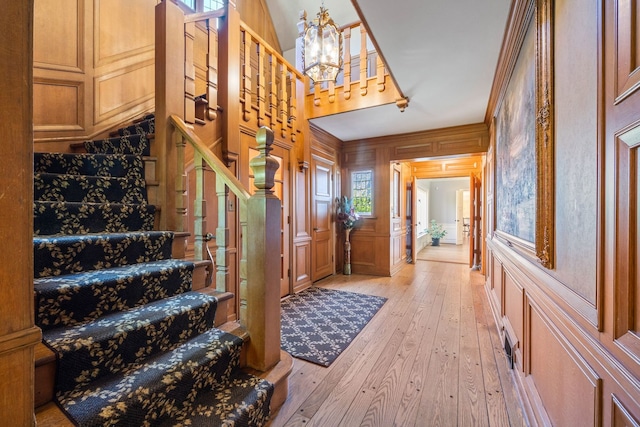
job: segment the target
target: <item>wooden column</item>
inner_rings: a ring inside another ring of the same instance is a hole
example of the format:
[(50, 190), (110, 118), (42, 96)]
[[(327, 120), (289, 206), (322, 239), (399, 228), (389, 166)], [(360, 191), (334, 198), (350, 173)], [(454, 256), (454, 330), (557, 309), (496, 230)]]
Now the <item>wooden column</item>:
[(208, 43), (207, 66), (207, 99), (208, 103), (207, 112), (207, 118), (212, 121), (217, 118), (218, 96), (218, 32), (216, 26), (215, 27), (216, 20), (209, 20), (208, 25)]
[(205, 166), (201, 155), (196, 149), (194, 153), (195, 183), (195, 195), (193, 217), (194, 215), (194, 258), (197, 260), (203, 260), (207, 255), (207, 244), (206, 237), (207, 231), (205, 190), (204, 185), (204, 174)]
[(246, 314), (243, 320), (250, 335), (249, 347), (247, 354), (247, 364), (254, 369), (265, 371), (276, 365), (280, 359), (280, 252), (280, 209), (281, 203), (272, 190), (274, 183), (274, 175), (278, 168), (278, 162), (269, 155), (274, 138), (273, 132), (265, 126), (258, 130), (256, 138), (260, 154), (249, 161), (255, 177), (254, 184), (257, 191), (248, 199), (247, 258), (252, 262), (247, 265)]
[(217, 247), (215, 256), (216, 262), (216, 290), (223, 292), (228, 291), (230, 265), (229, 248), (229, 243), (230, 235), (228, 223), (227, 208), (228, 195), (229, 191), (224, 182), (220, 179), (216, 178), (216, 193), (218, 200), (218, 207), (216, 235), (216, 243)]
[(366, 32), (366, 28), (361, 23), (360, 28), (360, 39), (361, 43), (360, 54), (360, 91), (362, 96), (368, 95), (367, 94), (368, 78), (367, 80), (368, 70), (367, 63), (368, 55), (366, 39), (367, 39)]
[[(239, 96), (241, 84), (240, 78), (241, 74), (240, 55), (241, 43), (240, 18), (234, 0), (228, 0), (226, 7), (226, 11), (218, 32), (219, 38), (219, 83), (218, 90), (220, 106), (222, 111), (220, 120), (222, 120), (223, 155), (228, 167), (230, 159), (237, 158), (240, 151), (240, 123), (241, 109)], [(230, 283), (230, 275), (232, 267), (230, 250), (232, 237), (230, 230), (230, 223), (233, 219), (233, 212), (228, 213), (229, 191), (221, 180), (216, 179), (216, 192), (218, 199), (218, 222), (216, 230), (216, 290), (221, 291), (229, 291), (236, 292), (234, 283)]]
[(227, 160), (236, 156), (240, 150), (240, 103), (239, 99), (240, 89), (240, 51), (241, 45), (240, 18), (234, 0), (228, 0), (225, 16), (221, 21), (219, 33), (220, 46), (219, 53), (219, 69), (224, 71), (219, 74), (219, 100), (223, 113), (222, 129), (223, 137), (223, 153)]
[(351, 51), (350, 47), (351, 43), (351, 27), (348, 27), (343, 30), (344, 62), (343, 63), (344, 70), (343, 72), (344, 77), (343, 86), (344, 99), (348, 100), (351, 96)]
[(177, 150), (171, 134), (172, 130), (168, 120), (169, 116), (173, 114), (183, 118), (185, 101), (184, 85), (185, 73), (184, 67), (185, 56), (184, 14), (176, 4), (170, 1), (163, 1), (156, 6), (155, 25), (155, 84), (156, 106), (155, 118), (156, 122), (155, 142), (152, 146), (152, 154), (158, 158), (159, 201), (162, 207), (160, 215), (160, 229), (178, 230), (178, 214), (176, 210), (176, 184), (176, 178)]
[(0, 359), (0, 419), (5, 426), (34, 426), (33, 410), (34, 400), (34, 347), (41, 339), (40, 330), (34, 326), (33, 283), (33, 127), (33, 88), (32, 84), (33, 66), (33, 0), (4, 2), (0, 16), (0, 24), (4, 30), (0, 43), (0, 89), (3, 99), (0, 105), (0, 116), (7, 139), (0, 147), (0, 154), (3, 163), (0, 181), (0, 247), (4, 256), (0, 266)]

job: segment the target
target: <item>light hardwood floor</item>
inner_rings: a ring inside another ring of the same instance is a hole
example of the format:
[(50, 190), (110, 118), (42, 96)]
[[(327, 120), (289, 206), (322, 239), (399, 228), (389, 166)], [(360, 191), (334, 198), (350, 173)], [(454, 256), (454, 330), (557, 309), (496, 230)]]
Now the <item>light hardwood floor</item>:
[(434, 246), (428, 245), (418, 252), (417, 257), (417, 261), (428, 261), (451, 262), (469, 265), (470, 254), (469, 253), (469, 239), (465, 237), (463, 244), (459, 245), (442, 243), (438, 246)]
[(526, 424), (483, 286), (483, 276), (462, 264), (422, 261), (414, 265), (408, 264), (392, 278), (357, 275), (345, 276), (339, 275), (317, 282), (317, 286), (383, 296), (388, 298), (387, 302), (336, 361), (328, 369), (296, 358), (291, 376), (288, 399), (272, 420), (269, 427), (288, 426), (518, 426)]

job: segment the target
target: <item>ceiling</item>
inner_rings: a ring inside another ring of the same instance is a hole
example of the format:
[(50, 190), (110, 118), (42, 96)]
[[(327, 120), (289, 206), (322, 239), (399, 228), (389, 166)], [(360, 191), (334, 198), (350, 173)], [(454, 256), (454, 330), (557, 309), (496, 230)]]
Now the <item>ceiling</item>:
[[(314, 119), (313, 123), (343, 141), (420, 131), (483, 122), (510, 7), (512, 0), (353, 0), (358, 6), (402, 93), (409, 98), (409, 105), (403, 113), (394, 104)], [(285, 57), (295, 57), (286, 53), (294, 49), (300, 10), (306, 10), (309, 19), (314, 17), (323, 3), (338, 26), (361, 21), (351, 1), (343, 0), (266, 0)]]

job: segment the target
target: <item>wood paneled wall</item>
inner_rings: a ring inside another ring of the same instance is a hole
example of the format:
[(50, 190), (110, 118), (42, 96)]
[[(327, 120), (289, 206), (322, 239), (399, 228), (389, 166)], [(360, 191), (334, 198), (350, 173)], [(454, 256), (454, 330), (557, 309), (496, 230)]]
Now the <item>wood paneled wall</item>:
[(122, 0), (40, 0), (35, 3), (34, 22), (34, 129), (37, 151), (65, 150), (67, 144), (56, 142), (67, 139), (82, 140), (99, 135), (108, 129), (154, 108), (154, 11), (157, 0), (129, 2)]
[[(587, 6), (579, 0), (514, 1), (514, 13), (508, 28), (492, 99), (499, 100), (510, 58), (518, 48), (510, 38), (523, 23), (524, 9), (551, 2), (553, 15), (549, 23), (554, 34), (555, 98), (555, 146), (556, 180), (554, 189), (556, 232), (555, 237), (556, 253), (553, 271), (543, 268), (532, 258), (492, 236), (495, 224), (495, 152), (493, 141), (486, 162), (488, 216), (486, 288), (503, 337), (514, 354), (514, 374), (524, 397), (528, 415), (533, 423), (560, 425), (640, 425), (640, 347), (638, 318), (639, 254), (640, 190), (638, 152), (640, 145), (637, 129), (640, 122), (640, 82), (637, 57), (640, 38), (637, 1), (593, 1)], [(494, 117), (499, 106), (497, 100), (488, 115)]]
[[(418, 164), (412, 162), (410, 167), (403, 163), (419, 159), (445, 157), (473, 153), (484, 153), (489, 145), (489, 131), (484, 123), (450, 128), (362, 140), (344, 142), (342, 153), (342, 194), (350, 195), (350, 171), (365, 169), (374, 169), (374, 216), (363, 219), (358, 227), (351, 235), (352, 249), (351, 260), (353, 273), (389, 276), (399, 269), (406, 258), (405, 242), (407, 230), (405, 222), (406, 212), (406, 191), (402, 192), (400, 218), (392, 220), (390, 212), (392, 189), (394, 181), (391, 163), (400, 162), (401, 182), (405, 182), (410, 178)], [(469, 175), (470, 171), (461, 172), (457, 170), (457, 176)]]

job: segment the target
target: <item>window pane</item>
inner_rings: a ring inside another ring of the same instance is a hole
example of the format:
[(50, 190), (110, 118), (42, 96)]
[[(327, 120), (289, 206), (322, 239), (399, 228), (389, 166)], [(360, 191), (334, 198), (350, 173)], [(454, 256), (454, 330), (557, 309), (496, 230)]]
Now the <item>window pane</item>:
[(195, 0), (179, 0), (179, 1), (187, 6), (191, 9), (195, 11), (196, 9), (196, 5)]
[(356, 212), (362, 215), (372, 215), (373, 199), (372, 201), (373, 191), (373, 170), (360, 171), (352, 172), (351, 177), (351, 190), (354, 208)]
[(204, 0), (204, 4), (203, 5), (204, 11), (218, 10), (219, 9), (223, 7), (223, 0)]

